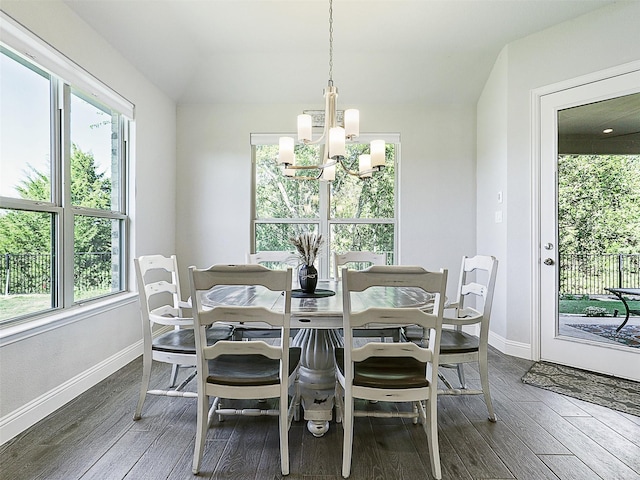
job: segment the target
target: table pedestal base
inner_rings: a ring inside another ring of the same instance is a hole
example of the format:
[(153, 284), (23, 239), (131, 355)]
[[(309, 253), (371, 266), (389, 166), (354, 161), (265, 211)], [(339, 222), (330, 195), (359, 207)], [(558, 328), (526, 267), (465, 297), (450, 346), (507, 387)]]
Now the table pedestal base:
[(339, 330), (301, 329), (292, 341), (292, 345), (301, 347), (302, 351), (299, 372), (299, 388), (301, 401), (304, 412), (304, 419), (308, 421), (307, 428), (314, 436), (319, 437), (323, 435), (328, 431), (334, 405), (335, 387), (335, 375), (334, 352), (335, 347), (344, 345)]

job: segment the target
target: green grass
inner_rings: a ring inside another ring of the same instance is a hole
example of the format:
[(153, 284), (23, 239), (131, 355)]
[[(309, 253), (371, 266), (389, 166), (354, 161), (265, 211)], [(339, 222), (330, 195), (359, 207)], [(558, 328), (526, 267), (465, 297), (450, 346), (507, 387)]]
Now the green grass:
[[(0, 322), (6, 320), (51, 309), (51, 294), (16, 294), (14, 295), (0, 295)], [(101, 296), (111, 293), (110, 289), (93, 289), (75, 293), (75, 300), (76, 302)]]
[[(585, 308), (590, 306), (606, 308), (609, 316), (613, 316), (614, 310), (618, 310), (618, 316), (624, 316), (625, 310), (623, 303), (619, 300), (603, 301), (588, 299), (578, 299), (574, 300), (560, 300), (559, 305), (559, 313), (574, 314), (583, 314)], [(640, 310), (640, 301), (627, 301), (630, 310)]]
[(23, 295), (0, 295), (0, 321), (50, 309), (51, 307), (51, 295), (47, 294), (25, 294)]

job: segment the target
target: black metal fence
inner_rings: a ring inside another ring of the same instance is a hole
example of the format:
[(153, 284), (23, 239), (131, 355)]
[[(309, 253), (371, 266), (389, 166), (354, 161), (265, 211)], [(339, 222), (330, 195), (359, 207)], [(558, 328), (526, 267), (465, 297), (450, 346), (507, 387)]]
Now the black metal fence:
[(561, 295), (604, 295), (609, 293), (604, 289), (608, 287), (625, 288), (633, 288), (640, 287), (640, 254), (561, 254), (559, 271), (560, 279), (559, 286)]
[[(585, 254), (561, 254), (560, 259), (560, 295), (603, 295), (608, 293), (603, 289), (609, 287), (640, 287), (640, 254), (613, 254), (607, 255)], [(56, 256), (45, 254), (11, 254), (7, 253), (2, 256), (2, 271), (0, 271), (0, 284), (4, 295), (50, 293), (54, 276), (52, 274)], [(74, 286), (76, 290), (110, 289), (112, 285), (111, 252), (74, 253)]]
[[(52, 284), (55, 280), (54, 271), (55, 255), (43, 254), (16, 254), (4, 253), (2, 257), (2, 270), (0, 274), (0, 283), (3, 295), (16, 294), (46, 294), (52, 292)], [(75, 252), (74, 257), (74, 288), (78, 291), (101, 289), (110, 290), (112, 283), (112, 274), (111, 270), (112, 252)]]

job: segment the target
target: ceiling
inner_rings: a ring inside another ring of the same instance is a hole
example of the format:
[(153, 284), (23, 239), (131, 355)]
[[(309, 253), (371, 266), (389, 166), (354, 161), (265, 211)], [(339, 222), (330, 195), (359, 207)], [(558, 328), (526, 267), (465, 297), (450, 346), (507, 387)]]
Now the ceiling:
[[(63, 0), (67, 5), (163, 91), (179, 103), (297, 103), (322, 104), (322, 89), (327, 85), (329, 65), (328, 0)], [(366, 103), (475, 104), (500, 51), (507, 43), (616, 2), (608, 0), (336, 0), (333, 6), (334, 24), (333, 80), (339, 88), (341, 109)]]

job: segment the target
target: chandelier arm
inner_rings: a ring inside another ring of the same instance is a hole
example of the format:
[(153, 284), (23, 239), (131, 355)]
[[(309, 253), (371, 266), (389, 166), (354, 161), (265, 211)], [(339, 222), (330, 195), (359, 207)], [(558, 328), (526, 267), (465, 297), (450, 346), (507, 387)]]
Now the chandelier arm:
[[(340, 157), (339, 162), (340, 164), (346, 173), (353, 176), (359, 177), (361, 176), (360, 172), (352, 170), (349, 169), (349, 168), (344, 161), (344, 159)], [(366, 173), (368, 172), (363, 172)]]
[(325, 139), (326, 135), (326, 125), (325, 127), (325, 131), (323, 131), (323, 133), (318, 139), (314, 140), (305, 140), (301, 142), (305, 145), (314, 145), (319, 144)]

